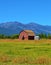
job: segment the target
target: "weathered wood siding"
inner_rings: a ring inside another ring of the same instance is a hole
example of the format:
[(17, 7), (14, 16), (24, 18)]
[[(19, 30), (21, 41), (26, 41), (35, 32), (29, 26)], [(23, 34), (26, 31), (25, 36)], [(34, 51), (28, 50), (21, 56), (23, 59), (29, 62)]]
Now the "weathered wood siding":
[(28, 34), (24, 31), (22, 31), (19, 36), (19, 39), (22, 39), (24, 35), (24, 39), (27, 40), (28, 40)]

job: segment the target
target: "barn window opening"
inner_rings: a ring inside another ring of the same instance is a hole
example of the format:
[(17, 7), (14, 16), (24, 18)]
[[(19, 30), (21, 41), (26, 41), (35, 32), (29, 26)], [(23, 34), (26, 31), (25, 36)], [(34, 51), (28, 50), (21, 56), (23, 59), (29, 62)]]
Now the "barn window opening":
[(30, 40), (34, 40), (34, 36), (28, 36), (29, 41)]
[(24, 40), (25, 39), (23, 35), (22, 40)]

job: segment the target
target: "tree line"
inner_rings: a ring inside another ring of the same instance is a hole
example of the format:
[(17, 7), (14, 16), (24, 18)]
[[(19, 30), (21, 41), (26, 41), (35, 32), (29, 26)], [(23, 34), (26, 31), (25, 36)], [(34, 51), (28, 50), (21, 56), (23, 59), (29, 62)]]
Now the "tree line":
[[(0, 39), (18, 39), (19, 38), (19, 34), (14, 34), (9, 36), (2, 34), (0, 34)], [(42, 33), (37, 35), (40, 37), (38, 38), (43, 39), (51, 39), (51, 34), (48, 34)]]
[(10, 36), (2, 34), (0, 34), (0, 39), (18, 39), (19, 38), (19, 34), (10, 35)]
[(51, 34), (48, 34), (42, 33), (37, 35), (42, 39), (51, 39)]

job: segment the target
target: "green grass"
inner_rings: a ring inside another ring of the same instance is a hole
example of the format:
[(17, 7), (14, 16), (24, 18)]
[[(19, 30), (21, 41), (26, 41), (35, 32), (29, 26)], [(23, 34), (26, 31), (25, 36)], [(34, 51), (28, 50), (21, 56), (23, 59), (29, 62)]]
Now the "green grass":
[(0, 65), (51, 65), (51, 43), (46, 43), (48, 44), (44, 43), (40, 43), (36, 44), (35, 42), (33, 45), (33, 41), (32, 44), (28, 44), (31, 43), (31, 42), (27, 41), (29, 42), (25, 42), (23, 41), (21, 42), (0, 42)]

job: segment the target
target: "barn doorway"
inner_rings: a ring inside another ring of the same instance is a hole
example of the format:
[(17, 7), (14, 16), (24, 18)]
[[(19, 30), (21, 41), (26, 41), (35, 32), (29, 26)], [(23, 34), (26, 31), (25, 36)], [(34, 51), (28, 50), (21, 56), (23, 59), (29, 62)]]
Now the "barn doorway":
[(28, 40), (34, 40), (34, 36), (28, 36)]
[(23, 36), (22, 39), (23, 40), (26, 38)]

